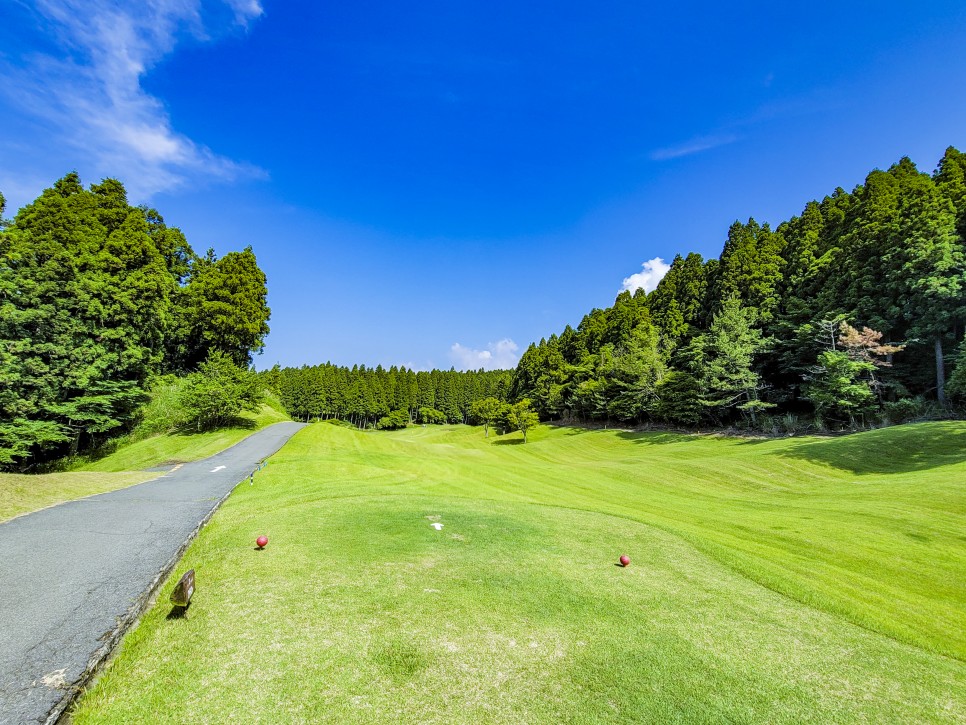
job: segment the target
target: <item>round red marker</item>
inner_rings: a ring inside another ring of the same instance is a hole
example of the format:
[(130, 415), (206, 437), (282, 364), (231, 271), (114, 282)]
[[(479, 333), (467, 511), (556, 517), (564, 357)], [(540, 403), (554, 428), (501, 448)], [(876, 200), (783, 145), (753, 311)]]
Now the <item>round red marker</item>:
[(620, 563), (623, 567), (627, 567), (630, 563), (630, 558), (626, 555), (621, 555), (619, 559)]
[(259, 549), (263, 548), (267, 545), (268, 541), (268, 537), (264, 536), (260, 536), (256, 539), (256, 543)]

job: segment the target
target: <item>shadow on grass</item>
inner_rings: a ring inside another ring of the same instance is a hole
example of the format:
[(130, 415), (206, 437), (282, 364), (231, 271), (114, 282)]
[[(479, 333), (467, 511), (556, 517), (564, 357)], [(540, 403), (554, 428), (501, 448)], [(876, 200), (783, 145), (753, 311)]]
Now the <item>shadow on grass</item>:
[(857, 433), (835, 438), (802, 441), (776, 453), (783, 457), (805, 460), (858, 474), (907, 473), (926, 470), (942, 466), (966, 462), (966, 422), (937, 422), (935, 423), (913, 424)]
[(704, 431), (696, 431), (691, 433), (674, 430), (655, 429), (643, 430), (629, 430), (617, 424), (606, 426), (602, 424), (587, 424), (576, 422), (550, 421), (547, 425), (559, 429), (563, 429), (566, 436), (577, 436), (594, 433), (615, 433), (619, 438), (640, 444), (661, 444), (678, 443), (693, 440)]
[[(618, 423), (611, 424), (606, 426), (602, 424), (584, 424), (577, 422), (563, 422), (555, 421), (548, 424), (554, 427), (565, 429), (565, 436), (577, 436), (592, 433), (615, 433), (618, 438), (639, 444), (658, 445), (681, 443), (698, 440), (702, 437), (719, 435), (740, 438), (741, 434), (733, 431), (697, 429), (692, 431), (672, 428), (653, 427), (645, 429), (629, 430)], [(746, 442), (743, 438), (740, 442), (757, 443), (768, 439), (756, 438), (748, 438)]]
[[(232, 418), (217, 426), (199, 429), (195, 426), (179, 426), (167, 433), (161, 433), (160, 436), (191, 437), (224, 429), (234, 429), (255, 430), (258, 426), (257, 422), (253, 419), (238, 416)], [(122, 446), (159, 436), (153, 435), (133, 439), (125, 435), (107, 440), (96, 448), (88, 450), (76, 459), (88, 463), (94, 463), (115, 453)], [(48, 470), (40, 470), (37, 472), (51, 472), (55, 470), (68, 470), (69, 466), (65, 464), (72, 459), (61, 459), (46, 465)], [(172, 465), (182, 461), (171, 461)]]
[(640, 444), (661, 445), (680, 443), (692, 441), (696, 440), (699, 434), (690, 434), (668, 431), (620, 431), (617, 435), (619, 438)]
[(256, 420), (239, 416), (225, 420), (217, 425), (199, 428), (195, 425), (184, 425), (176, 427), (169, 435), (188, 436), (203, 434), (225, 429), (241, 429), (252, 430), (256, 429), (258, 425)]
[(507, 446), (510, 445), (523, 445), (524, 441), (521, 439), (499, 439), (491, 441), (491, 445)]
[(166, 620), (174, 620), (187, 618), (188, 606), (184, 606), (174, 605), (170, 611), (166, 616)]

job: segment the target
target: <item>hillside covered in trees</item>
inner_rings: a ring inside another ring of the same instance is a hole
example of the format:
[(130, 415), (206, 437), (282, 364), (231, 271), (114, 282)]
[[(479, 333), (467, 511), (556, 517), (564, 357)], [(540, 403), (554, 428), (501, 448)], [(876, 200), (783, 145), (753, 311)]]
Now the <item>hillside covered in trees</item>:
[(392, 418), (381, 427), (398, 427), (413, 420), (422, 423), (464, 423), (475, 420), (472, 411), (474, 403), (489, 398), (506, 402), (512, 377), (511, 371), (413, 371), (393, 366), (387, 370), (379, 366), (370, 369), (365, 366), (341, 367), (327, 363), (322, 365), (280, 369), (276, 367), (262, 374), (267, 386), (276, 392), (290, 416), (302, 420), (339, 418), (361, 427), (375, 425), (395, 411), (404, 413), (403, 419)]
[[(396, 427), (412, 422), (482, 422), (478, 404), (491, 399), (503, 404), (528, 400), (542, 418), (713, 426), (743, 424), (755, 427), (851, 427), (878, 420), (900, 421), (966, 402), (966, 155), (950, 147), (933, 174), (921, 173), (907, 157), (886, 171), (875, 170), (850, 193), (840, 188), (773, 229), (752, 219), (732, 224), (719, 259), (679, 255), (653, 292), (621, 293), (611, 308), (591, 310), (580, 323), (529, 346), (514, 371), (430, 371), (321, 365), (269, 370), (260, 375), (292, 416), (300, 419), (341, 418), (361, 427)], [(72, 172), (6, 221), (0, 195), (0, 464), (47, 460), (89, 448), (132, 425), (157, 376), (216, 370), (184, 389), (207, 391), (214, 380), (236, 376), (232, 366), (247, 369), (268, 332), (267, 283), (250, 247), (221, 257), (195, 254), (181, 230), (167, 226), (157, 210), (129, 205), (122, 183), (109, 178), (86, 189)], [(224, 416), (224, 405), (198, 414), (198, 424)], [(257, 397), (250, 381), (243, 381), (245, 406)]]
[(123, 184), (112, 178), (84, 189), (77, 174), (72, 172), (44, 191), (40, 197), (20, 210), (11, 221), (2, 221), (4, 199), (0, 195), (0, 464), (50, 459), (89, 448), (134, 422), (150, 384), (159, 374), (191, 372), (212, 357), (246, 368), (269, 331), (266, 280), (250, 247), (218, 258), (211, 249), (204, 255), (195, 254), (181, 230), (167, 226), (157, 210), (129, 205)]
[(526, 349), (514, 374), (511, 398), (529, 398), (543, 418), (661, 422), (678, 425), (762, 424), (762, 414), (781, 414), (785, 425), (853, 426), (876, 419), (901, 420), (921, 415), (933, 403), (945, 409), (950, 400), (966, 403), (966, 345), (962, 342), (966, 311), (966, 155), (950, 146), (933, 174), (923, 173), (906, 157), (886, 171), (875, 170), (850, 193), (839, 188), (822, 200), (807, 203), (801, 214), (774, 227), (751, 220), (732, 224), (720, 258), (706, 260), (696, 253), (679, 256), (653, 292), (621, 293), (611, 308), (591, 310), (575, 329), (570, 326)]

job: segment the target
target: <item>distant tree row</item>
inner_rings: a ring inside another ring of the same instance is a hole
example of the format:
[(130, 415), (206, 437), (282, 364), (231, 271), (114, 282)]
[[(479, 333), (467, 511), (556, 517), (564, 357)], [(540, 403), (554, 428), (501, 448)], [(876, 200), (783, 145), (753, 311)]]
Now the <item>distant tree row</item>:
[(593, 310), (578, 324), (528, 347), (514, 372), (511, 399), (530, 398), (542, 417), (633, 422), (656, 421), (684, 425), (729, 425), (742, 420), (756, 425), (764, 412), (798, 415), (831, 426), (855, 425), (875, 417), (908, 418), (930, 400), (939, 405), (966, 398), (966, 348), (962, 342), (966, 313), (966, 155), (950, 146), (933, 174), (921, 173), (907, 157), (886, 171), (875, 170), (850, 193), (840, 188), (822, 200), (809, 202), (801, 214), (773, 228), (752, 220), (732, 224), (720, 258), (707, 260), (695, 253), (677, 257), (653, 293), (621, 293), (611, 308)]
[(327, 363), (322, 365), (284, 368), (275, 367), (261, 374), (266, 385), (276, 393), (290, 415), (301, 420), (337, 418), (351, 422), (361, 428), (375, 426), (382, 418), (388, 418), (383, 427), (402, 427), (400, 412), (405, 416), (405, 422), (436, 423), (464, 423), (468, 421), (471, 407), (476, 401), (491, 397), (505, 402), (510, 386), (512, 371), (414, 371), (393, 366), (387, 370), (380, 366), (369, 368), (365, 366), (341, 367)]
[(246, 368), (268, 332), (267, 281), (250, 247), (217, 259), (212, 250), (203, 256), (196, 255), (179, 229), (167, 226), (157, 210), (129, 205), (123, 184), (112, 178), (84, 189), (76, 173), (70, 173), (21, 210), (11, 221), (3, 221), (4, 203), (0, 195), (0, 464), (42, 460), (84, 449), (132, 422), (145, 398), (145, 390), (154, 375), (192, 371), (215, 352)]

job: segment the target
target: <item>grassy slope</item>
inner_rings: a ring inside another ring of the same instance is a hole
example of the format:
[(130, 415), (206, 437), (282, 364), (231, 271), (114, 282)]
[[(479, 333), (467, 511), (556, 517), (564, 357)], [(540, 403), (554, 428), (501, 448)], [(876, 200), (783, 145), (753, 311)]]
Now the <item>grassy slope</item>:
[[(508, 438), (485, 441), (477, 428), (417, 428), (395, 434), (365, 434), (318, 424), (297, 435), (251, 487), (240, 487), (192, 547), (176, 573), (195, 566), (200, 580), (197, 600), (187, 620), (165, 621), (169, 607), (159, 603), (127, 640), (118, 659), (80, 706), (78, 722), (132, 721), (163, 711), (224, 720), (231, 715), (280, 721), (561, 722), (740, 720), (797, 721), (966, 721), (966, 590), (963, 481), (966, 477), (966, 424), (942, 423), (895, 428), (841, 439), (790, 439), (757, 442), (671, 435), (539, 429), (524, 447)], [(255, 553), (250, 543), (259, 532), (272, 537), (268, 550)], [(612, 565), (621, 551), (633, 557), (627, 570)], [(426, 524), (436, 515), (447, 527), (438, 534)]]
[(0, 474), (0, 522), (16, 516), (67, 501), (123, 488), (149, 480), (158, 474), (142, 470), (166, 463), (188, 462), (204, 458), (227, 448), (264, 426), (289, 419), (286, 415), (267, 405), (263, 405), (259, 413), (242, 415), (248, 421), (247, 425), (199, 434), (176, 434), (158, 435), (122, 445), (113, 453), (92, 461), (78, 461), (69, 472), (38, 475)]
[(248, 421), (247, 425), (199, 433), (175, 433), (160, 435), (126, 444), (113, 453), (98, 459), (78, 463), (73, 470), (105, 472), (134, 471), (169, 463), (173, 464), (198, 460), (212, 455), (233, 445), (257, 430), (273, 423), (289, 420), (288, 416), (267, 405), (263, 405), (258, 413), (243, 413), (241, 417)]
[(122, 488), (149, 480), (157, 474), (142, 472), (135, 472), (106, 474), (105, 473), (59, 473), (36, 475), (14, 474), (0, 474), (0, 522), (28, 512), (35, 511), (62, 502)]

